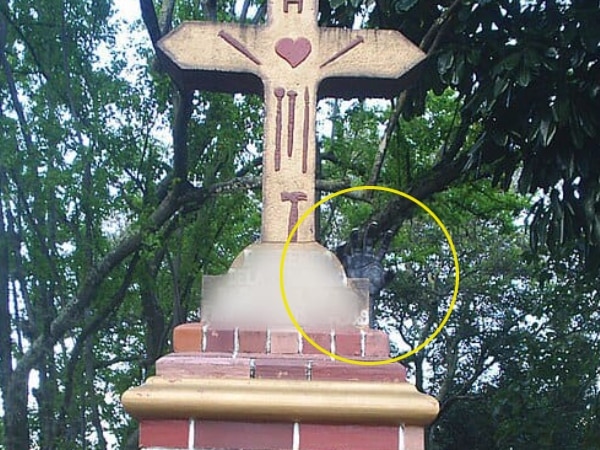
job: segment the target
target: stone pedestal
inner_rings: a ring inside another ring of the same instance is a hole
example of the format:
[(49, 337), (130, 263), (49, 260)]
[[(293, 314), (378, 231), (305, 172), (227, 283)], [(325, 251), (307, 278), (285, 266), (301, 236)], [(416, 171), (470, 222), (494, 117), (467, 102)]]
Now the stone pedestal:
[[(324, 329), (335, 327), (366, 326), (369, 322), (369, 308), (368, 279), (349, 279), (337, 257), (329, 250), (316, 242), (290, 243), (285, 258), (283, 282), (287, 293), (287, 301), (297, 321), (303, 326)], [(283, 305), (280, 283), (280, 265), (284, 247), (283, 243), (257, 243), (245, 248), (225, 274), (216, 276), (204, 276), (202, 290), (202, 317), (204, 321), (231, 328), (266, 327), (291, 327), (291, 321)]]
[[(439, 409), (435, 399), (420, 393), (406, 381), (404, 368), (399, 364), (359, 366), (336, 361), (318, 351), (303, 339), (297, 330), (260, 328), (247, 329), (215, 327), (202, 323), (192, 323), (176, 327), (174, 335), (174, 352), (157, 361), (156, 374), (143, 385), (129, 390), (121, 397), (125, 408), (140, 423), (140, 446), (145, 449), (232, 450), (335, 450), (420, 450), (424, 448), (424, 427), (433, 421)], [(333, 353), (359, 360), (379, 360), (388, 358), (389, 344), (387, 336), (382, 332), (349, 328), (305, 330), (313, 340)]]

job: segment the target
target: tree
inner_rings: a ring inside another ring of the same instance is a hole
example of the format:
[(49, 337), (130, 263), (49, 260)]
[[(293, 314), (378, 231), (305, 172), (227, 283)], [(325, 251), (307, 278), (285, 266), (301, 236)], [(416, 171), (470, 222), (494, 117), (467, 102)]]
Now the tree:
[[(451, 231), (461, 262), (461, 285), (455, 308), (448, 323), (428, 347), (404, 361), (418, 388), (437, 397), (441, 405), (440, 415), (428, 432), (428, 449), (588, 448), (596, 437), (597, 394), (595, 385), (600, 368), (596, 356), (598, 342), (596, 282), (586, 277), (576, 256), (560, 262), (530, 252), (522, 214), (532, 204), (532, 199), (513, 192), (505, 193), (487, 181), (481, 180), (467, 185), (457, 185), (433, 197), (428, 203)], [(429, 216), (420, 210), (402, 227), (388, 250), (384, 263), (396, 276), (382, 292), (376, 306), (379, 326), (389, 331), (398, 344), (397, 354), (416, 348), (434, 331), (446, 313), (454, 286), (454, 266), (443, 233)], [(426, 115), (405, 125), (400, 139), (391, 144), (390, 151), (404, 153), (404, 146), (411, 147), (412, 169), (417, 175), (435, 164), (435, 150), (444, 142), (446, 125), (453, 117), (453, 94), (449, 92), (442, 96), (428, 99)], [(345, 148), (348, 160), (366, 161), (377, 138), (382, 112), (350, 107), (339, 116), (336, 139), (324, 142), (327, 149)], [(368, 204), (344, 199), (332, 202), (324, 218), (329, 244), (333, 245), (389, 201), (385, 196), (374, 196)], [(387, 184), (406, 174), (406, 159), (398, 158), (380, 174)]]
[[(596, 268), (598, 232), (595, 214), (598, 194), (596, 179), (599, 171), (596, 158), (590, 157), (596, 148), (594, 137), (597, 129), (598, 73), (597, 58), (599, 50), (600, 34), (594, 24), (600, 12), (586, 2), (537, 1), (524, 4), (518, 0), (488, 1), (403, 1), (370, 3), (337, 1), (320, 3), (321, 24), (331, 26), (351, 26), (357, 15), (362, 12), (366, 26), (398, 29), (429, 53), (421, 76), (416, 86), (400, 97), (366, 181), (370, 184), (376, 183), (386, 158), (388, 142), (396, 127), (399, 116), (411, 117), (423, 113), (427, 93), (431, 90), (439, 94), (447, 87), (452, 86), (460, 96), (461, 106), (447, 140), (439, 150), (438, 164), (420, 179), (405, 187), (425, 199), (452, 183), (488, 177), (507, 188), (516, 172), (520, 173), (520, 190), (531, 193), (542, 190), (548, 195), (534, 206), (535, 220), (532, 226), (534, 247), (545, 243), (560, 256), (560, 249), (575, 248), (589, 262), (592, 269)], [(164, 13), (170, 11), (173, 1), (164, 2), (159, 21), (150, 1), (141, 1), (145, 22), (154, 43), (158, 40), (170, 17)], [(384, 230), (393, 230), (399, 227), (398, 212), (411, 208), (406, 203), (395, 201), (375, 215)], [(206, 5), (205, 17), (217, 18), (216, 5), (209, 1)], [(466, 136), (476, 128), (477, 139), (470, 143), (465, 142)], [(249, 0), (242, 9), (241, 22), (247, 21)], [(259, 8), (254, 21), (260, 21), (266, 9)]]
[[(599, 195), (598, 186), (597, 130), (598, 124), (600, 33), (595, 25), (600, 14), (597, 3), (584, 1), (563, 2), (555, 0), (523, 2), (516, 0), (484, 1), (432, 1), (399, 0), (391, 2), (374, 2), (367, 22), (369, 26), (398, 29), (427, 52), (428, 56), (419, 81), (406, 95), (400, 97), (367, 182), (374, 184), (387, 155), (387, 147), (399, 116), (414, 117), (424, 113), (428, 91), (440, 93), (449, 86), (457, 91), (461, 105), (447, 139), (439, 149), (438, 163), (416, 180), (398, 186), (424, 200), (452, 184), (480, 178), (488, 178), (508, 188), (516, 175), (519, 179), (519, 189), (525, 193), (545, 193), (533, 207), (532, 237), (534, 248), (546, 243), (556, 256), (570, 254), (573, 249), (588, 261), (591, 270), (597, 269), (599, 233), (597, 217)], [(366, 7), (361, 2), (334, 2), (337, 7), (330, 13), (326, 4), (320, 5), (323, 18), (339, 25), (350, 25), (356, 12)], [(402, 201), (394, 201), (376, 215), (385, 230), (398, 228), (398, 215), (410, 207)], [(465, 142), (466, 135), (477, 130), (473, 142)]]
[[(169, 115), (182, 116), (168, 107), (169, 88), (164, 79), (153, 81), (146, 66), (134, 73), (121, 49), (112, 49), (109, 57), (99, 61), (95, 55), (114, 42), (118, 30), (111, 2), (55, 2), (32, 6), (27, 2), (4, 2), (0, 8), (0, 32), (2, 76), (0, 125), (5, 135), (0, 158), (1, 213), (0, 242), (1, 272), (0, 387), (3, 401), (4, 445), (11, 449), (108, 447), (108, 427), (116, 434), (134, 431), (111, 408), (118, 408), (118, 393), (150, 373), (155, 359), (167, 351), (172, 327), (189, 317), (197, 307), (198, 273), (222, 270), (251, 238), (257, 222), (255, 202), (242, 192), (216, 198), (215, 193), (245, 187), (241, 182), (222, 183), (233, 176), (233, 170), (250, 153), (244, 150), (260, 133), (260, 126), (249, 133), (260, 111), (249, 101), (240, 106), (231, 97), (194, 95), (187, 100), (197, 105), (193, 117), (203, 114), (202, 123), (189, 126), (190, 142), (175, 141), (200, 149), (187, 160), (192, 168), (185, 178), (196, 179), (199, 186), (182, 197), (165, 145), (153, 131), (154, 126), (168, 126)], [(237, 116), (240, 127), (221, 128), (222, 123)], [(138, 60), (147, 56), (147, 47), (136, 50)]]

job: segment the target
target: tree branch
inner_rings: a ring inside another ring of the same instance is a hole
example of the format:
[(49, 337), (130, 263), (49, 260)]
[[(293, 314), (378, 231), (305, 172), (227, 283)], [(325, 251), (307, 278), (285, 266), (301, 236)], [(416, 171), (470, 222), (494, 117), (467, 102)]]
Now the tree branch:
[[(411, 188), (406, 191), (412, 196), (422, 201), (429, 198), (434, 194), (440, 192), (449, 188), (451, 184), (459, 178), (468, 160), (468, 155), (464, 154), (458, 158), (451, 161), (444, 161), (436, 164), (425, 178), (421, 180)], [(396, 232), (405, 220), (411, 216), (413, 210), (416, 205), (412, 202), (402, 197), (395, 197), (387, 203), (383, 210), (373, 215), (368, 222), (374, 221), (378, 223), (382, 232), (389, 230)]]
[(108, 360), (100, 361), (96, 360), (94, 363), (94, 370), (106, 369), (116, 364), (127, 363), (132, 365), (141, 366), (149, 366), (156, 362), (145, 357), (135, 356), (130, 355), (126, 356), (115, 357)]
[(433, 52), (437, 46), (450, 21), (451, 17), (462, 3), (462, 0), (455, 0), (449, 8), (445, 10), (431, 26), (425, 34), (418, 46), (427, 53)]
[(443, 402), (447, 397), (454, 379), (458, 365), (458, 352), (456, 347), (457, 343), (457, 337), (451, 338), (445, 330), (444, 334), (447, 340), (445, 360), (447, 364), (446, 376), (440, 387), (437, 397), (438, 401)]
[[(393, 111), (389, 119), (383, 136), (379, 143), (377, 152), (375, 158), (370, 177), (367, 183), (369, 185), (376, 185), (378, 181), (385, 159), (390, 140), (393, 134), (397, 130), (399, 120), (407, 97), (406, 94), (406, 90), (400, 94), (400, 95)], [(372, 197), (374, 191), (367, 191), (369, 196)]]
[[(11, 324), (9, 285), (9, 247), (8, 228), (5, 223), (3, 207), (3, 203), (0, 199), (0, 386), (2, 392), (6, 392), (8, 388), (8, 381), (11, 377), (12, 373), (12, 361), (13, 355), (12, 351)], [(0, 181), (4, 181), (3, 167), (0, 167)]]
[(13, 106), (17, 115), (20, 130), (27, 150), (31, 152), (33, 151), (33, 144), (23, 107), (18, 96), (18, 92), (11, 67), (6, 55), (7, 33), (7, 28), (5, 19), (0, 17), (0, 64), (3, 69)]
[(247, 16), (251, 0), (244, 0), (240, 16), (240, 23), (242, 24), (246, 23), (247, 19)]
[(158, 41), (161, 37), (161, 33), (158, 20), (153, 2), (153, 0), (140, 0), (140, 7), (143, 21), (148, 31), (153, 47), (156, 49)]
[[(97, 294), (100, 286), (113, 269), (123, 262), (123, 260), (140, 248), (144, 234), (156, 232), (177, 210), (181, 204), (179, 198), (172, 191), (160, 204), (144, 225), (138, 223), (106, 256), (91, 268), (80, 289), (76, 296), (65, 305), (51, 323), (49, 333), (42, 334), (32, 342), (28, 351), (19, 362), (16, 368), (17, 376), (26, 377), (30, 370), (34, 367), (36, 362), (43, 354), (47, 347), (52, 347), (56, 341), (63, 337), (81, 318), (83, 313), (89, 306)], [(139, 231), (133, 231), (136, 227)]]
[(173, 117), (173, 163), (174, 175), (176, 180), (177, 192), (183, 187), (188, 175), (188, 155), (187, 142), (188, 128), (193, 108), (192, 105), (193, 92), (184, 88), (176, 90), (173, 101), (174, 114)]
[[(39, 72), (48, 83), (50, 81), (50, 77), (46, 70), (44, 69), (35, 47), (31, 43), (27, 37), (11, 17), (7, 7), (3, 5), (4, 6), (0, 6), (0, 14), (5, 18), (6, 24), (10, 24), (25, 45), (31, 56)], [(0, 19), (0, 36), (2, 32), (1, 29), (2, 25)], [(2, 41), (3, 37), (0, 37), (0, 41)]]
[(113, 295), (110, 301), (87, 322), (80, 333), (75, 342), (65, 369), (65, 375), (64, 379), (66, 380), (63, 404), (61, 408), (61, 421), (64, 421), (71, 404), (73, 387), (74, 374), (76, 366), (80, 359), (80, 356), (91, 335), (97, 331), (116, 312), (123, 301), (131, 284), (135, 270), (139, 261), (139, 255), (135, 254), (129, 264), (120, 286)]
[(146, 325), (146, 330), (144, 334), (146, 354), (150, 360), (155, 360), (160, 356), (163, 343), (163, 338), (165, 327), (165, 321), (164, 314), (159, 304), (157, 292), (155, 284), (158, 268), (160, 264), (151, 264), (147, 261), (143, 261), (142, 266), (142, 275), (139, 281), (140, 289), (140, 297), (142, 308), (142, 318)]
[(206, 13), (206, 17), (211, 21), (216, 22), (217, 20), (217, 1), (215, 0), (201, 0), (201, 2)]
[(86, 384), (87, 382), (86, 397), (90, 400), (86, 408), (90, 411), (91, 421), (93, 427), (98, 441), (95, 448), (99, 450), (106, 450), (107, 446), (99, 410), (98, 398), (96, 394), (94, 381), (96, 372), (94, 366), (93, 342), (89, 340), (87, 341), (85, 347), (85, 353), (84, 360)]
[(263, 20), (266, 13), (267, 6), (266, 8), (267, 1), (263, 2), (262, 2), (257, 11), (252, 21), (253, 24), (256, 25), (262, 20)]
[[(367, 185), (376, 185), (378, 181), (385, 159), (390, 140), (397, 128), (399, 120), (407, 98), (407, 91), (403, 91), (399, 96), (393, 111), (389, 119), (383, 136), (379, 143), (378, 148)], [(461, 0), (455, 0), (453, 4), (439, 17), (429, 29), (421, 41), (419, 47), (427, 53), (433, 51), (439, 42), (449, 23), (452, 15), (461, 4)], [(367, 191), (367, 197), (371, 198), (374, 193), (373, 191)], [(433, 44), (429, 44), (433, 38)]]
[(263, 161), (263, 160), (262, 156), (260, 156), (255, 158), (243, 167), (236, 173), (236, 177), (243, 177), (247, 175), (251, 170), (262, 165)]
[(175, 0), (163, 0), (162, 2), (158, 19), (158, 24), (160, 31), (161, 37), (168, 33), (172, 27), (173, 14), (174, 10)]

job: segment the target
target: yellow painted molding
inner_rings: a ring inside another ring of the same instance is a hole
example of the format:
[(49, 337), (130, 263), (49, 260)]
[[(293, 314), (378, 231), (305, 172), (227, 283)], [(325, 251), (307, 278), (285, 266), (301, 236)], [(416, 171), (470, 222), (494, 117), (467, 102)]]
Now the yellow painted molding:
[(121, 399), (126, 411), (136, 419), (185, 419), (192, 418), (209, 420), (329, 423), (333, 424), (394, 425), (403, 424), (425, 426), (433, 422), (439, 411), (438, 402), (434, 398), (419, 392), (410, 383), (391, 383), (252, 379), (245, 380), (227, 379), (204, 379), (192, 378), (170, 379), (157, 376), (149, 378), (144, 385), (132, 388), (125, 392)]

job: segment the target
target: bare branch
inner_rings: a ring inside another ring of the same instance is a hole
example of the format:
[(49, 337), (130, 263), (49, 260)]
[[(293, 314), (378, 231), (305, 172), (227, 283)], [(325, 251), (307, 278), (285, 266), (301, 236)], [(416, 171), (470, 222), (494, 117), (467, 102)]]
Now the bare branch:
[(173, 14), (174, 10), (175, 0), (163, 0), (162, 2), (158, 19), (158, 23), (160, 31), (161, 36), (163, 36), (171, 30), (172, 26)]
[[(383, 136), (379, 143), (372, 170), (367, 185), (376, 185), (378, 181), (385, 159), (390, 140), (393, 134), (397, 129), (399, 120), (407, 97), (406, 95), (406, 91), (404, 91), (399, 96), (392, 114), (389, 119)], [(366, 191), (369, 193), (369, 197), (372, 197), (374, 191)]]
[[(150, 359), (156, 359), (160, 356), (163, 345), (163, 335), (165, 335), (165, 318), (159, 303), (155, 282), (158, 270), (160, 264), (151, 264), (146, 259), (142, 264), (142, 273), (139, 280), (140, 292), (140, 297), (142, 308), (142, 318), (146, 326), (146, 331), (144, 335), (146, 353)], [(163, 258), (165, 253), (160, 252)]]
[(316, 182), (316, 188), (321, 191), (334, 192), (351, 187), (351, 182), (349, 179), (337, 180), (327, 180), (317, 179)]
[(325, 152), (321, 153), (319, 157), (321, 161), (329, 161), (335, 164), (339, 164), (340, 162), (339, 158), (331, 151), (327, 152)]
[(205, 11), (206, 15), (207, 18), (212, 21), (215, 22), (217, 21), (217, 1), (215, 0), (201, 0), (201, 2)]
[(89, 340), (90, 336), (98, 330), (116, 311), (124, 299), (128, 289), (132, 281), (134, 272), (140, 257), (136, 254), (129, 263), (127, 270), (119, 288), (113, 295), (110, 301), (89, 320), (84, 326), (76, 340), (72, 350), (65, 370), (66, 374), (65, 379), (66, 380), (63, 404), (61, 408), (61, 417), (64, 419), (71, 404), (73, 387), (72, 383), (74, 371), (86, 344)]
[(435, 50), (450, 21), (453, 15), (461, 4), (463, 0), (455, 0), (451, 6), (443, 12), (427, 31), (421, 41), (419, 47), (426, 52), (429, 53)]
[(156, 11), (154, 7), (153, 0), (140, 0), (140, 7), (143, 21), (148, 31), (153, 47), (156, 48), (158, 41), (161, 37), (161, 33), (158, 20), (157, 18)]
[(37, 360), (43, 355), (47, 348), (51, 348), (55, 342), (64, 336), (81, 318), (83, 313), (89, 306), (99, 291), (99, 287), (114, 268), (120, 264), (130, 255), (139, 250), (142, 243), (143, 234), (156, 232), (180, 207), (179, 198), (175, 193), (171, 192), (160, 204), (144, 226), (138, 225), (138, 231), (132, 231), (96, 265), (91, 268), (77, 295), (62, 308), (60, 312), (51, 323), (49, 332), (40, 336), (32, 342), (29, 350), (19, 362), (16, 368), (16, 377), (27, 377), (28, 372), (35, 366)]
[[(431, 170), (424, 178), (420, 179), (418, 183), (406, 191), (414, 197), (423, 200), (428, 198), (432, 195), (446, 189), (455, 181), (459, 178), (468, 160), (468, 155), (464, 154), (460, 157), (451, 161), (444, 161), (437, 164)], [(412, 202), (402, 197), (398, 197), (389, 201), (385, 208), (372, 216), (369, 220), (378, 222), (382, 231), (389, 230), (396, 232), (405, 220), (411, 216), (413, 210), (416, 205)]]
[(237, 191), (241, 190), (258, 189), (261, 185), (261, 181), (260, 177), (254, 176), (249, 176), (247, 177), (237, 178), (224, 182), (216, 183), (210, 186), (209, 191), (212, 194), (219, 194)]
[(263, 162), (263, 160), (262, 156), (260, 156), (255, 158), (243, 167), (236, 173), (236, 177), (243, 177), (245, 176), (254, 168), (261, 166)]
[(18, 95), (18, 91), (11, 67), (6, 55), (6, 48), (7, 27), (6, 22), (3, 17), (0, 20), (0, 65), (2, 66), (14, 108), (17, 115), (20, 130), (24, 140), (26, 147), (29, 151), (33, 151), (33, 144), (28, 125), (22, 105)]
[(187, 179), (188, 171), (188, 155), (187, 140), (188, 128), (193, 108), (192, 103), (193, 94), (192, 91), (182, 89), (176, 91), (173, 100), (174, 113), (173, 124), (173, 153), (174, 151), (173, 161), (174, 175), (178, 182), (176, 190), (180, 190)]
[(86, 395), (89, 401), (87, 409), (90, 411), (91, 421), (93, 427), (98, 441), (95, 446), (98, 450), (106, 450), (107, 446), (99, 410), (98, 399), (95, 390), (95, 376), (93, 346), (93, 342), (89, 340), (85, 344), (86, 350), (84, 358), (86, 381), (87, 384)]
[(181, 275), (180, 271), (181, 261), (181, 252), (177, 254), (175, 258), (172, 257), (170, 252), (166, 251), (165, 254), (166, 259), (171, 275), (173, 287), (173, 313), (172, 326), (175, 326), (183, 322), (185, 318), (184, 318), (182, 306), (182, 298)]
[[(316, 181), (316, 189), (321, 191), (330, 192), (336, 192), (341, 190), (346, 189), (352, 186), (350, 180), (324, 180), (320, 179)], [(368, 203), (372, 203), (366, 194), (370, 191), (356, 191), (352, 192), (348, 192), (343, 195), (348, 198)]]
[(244, 24), (247, 20), (247, 16), (251, 0), (244, 0), (240, 16), (240, 23)]
[[(10, 24), (26, 47), (37, 68), (39, 72), (46, 81), (50, 81), (50, 77), (48, 73), (44, 68), (39, 57), (35, 46), (33, 46), (25, 34), (13, 19), (10, 14), (6, 6), (0, 6), (0, 13), (4, 18), (6, 24)], [(2, 33), (2, 24), (3, 20), (0, 20), (0, 36)], [(0, 37), (0, 42), (4, 39), (1, 35)]]
[(439, 390), (437, 397), (438, 401), (443, 401), (448, 397), (456, 372), (458, 365), (458, 361), (459, 355), (457, 347), (457, 337), (451, 338), (444, 330), (447, 340), (445, 360), (447, 365), (446, 376)]
[(266, 1), (261, 4), (256, 13), (252, 21), (254, 25), (258, 24), (264, 17), (266, 13), (266, 6), (267, 2)]
[[(0, 387), (4, 393), (8, 387), (7, 383), (12, 373), (12, 365), (11, 361), (13, 357), (12, 352), (11, 323), (9, 287), (9, 248), (8, 229), (5, 224), (3, 206), (3, 202), (0, 200)], [(4, 179), (2, 171), (0, 172), (0, 181)]]
[[(392, 136), (397, 129), (399, 120), (407, 98), (407, 91), (403, 91), (399, 96), (393, 111), (389, 119), (383, 136), (380, 141), (368, 182), (367, 185), (376, 185), (378, 181), (385, 159), (390, 141)], [(419, 46), (424, 52), (431, 53), (437, 46), (451, 21), (452, 16), (460, 5), (462, 0), (455, 0), (453, 4), (439, 17), (429, 29), (423, 38)], [(372, 197), (374, 191), (367, 191), (368, 198)]]
[(156, 362), (145, 357), (128, 355), (129, 356), (121, 356), (113, 358), (108, 360), (102, 361), (94, 361), (94, 370), (106, 369), (116, 364), (127, 363), (136, 366), (149, 366)]

